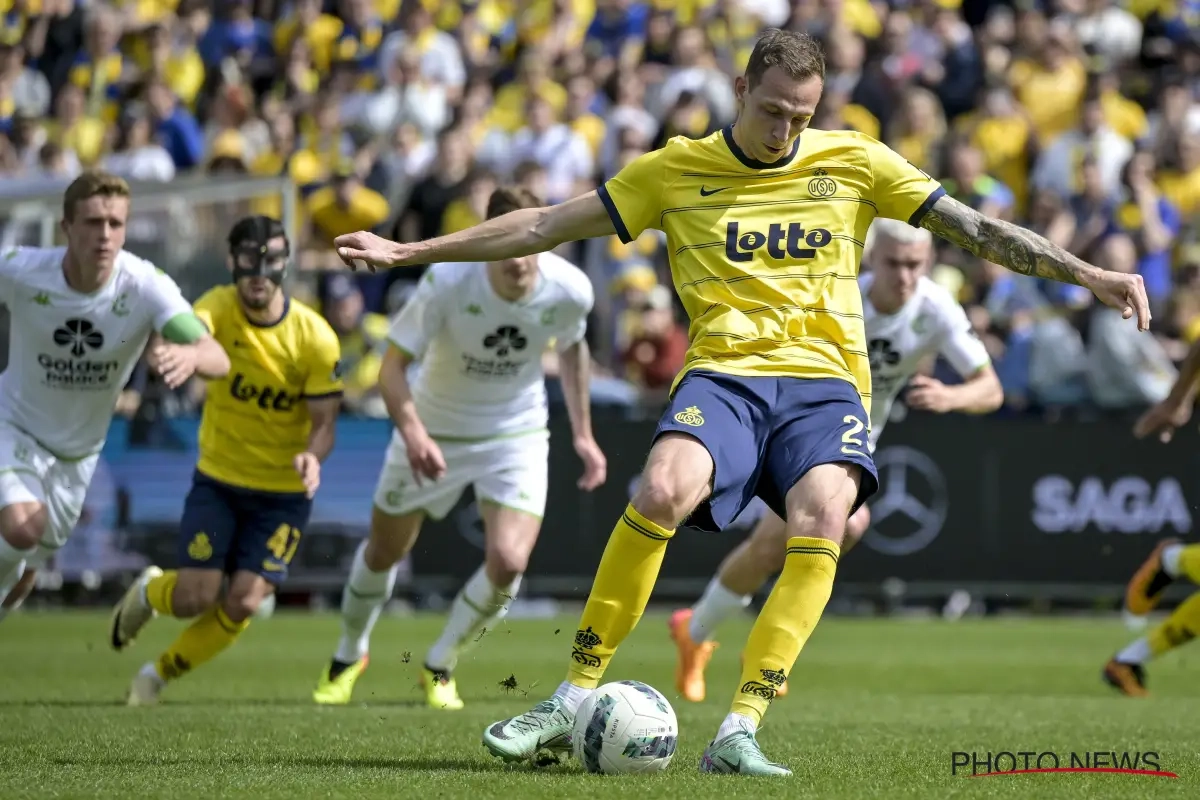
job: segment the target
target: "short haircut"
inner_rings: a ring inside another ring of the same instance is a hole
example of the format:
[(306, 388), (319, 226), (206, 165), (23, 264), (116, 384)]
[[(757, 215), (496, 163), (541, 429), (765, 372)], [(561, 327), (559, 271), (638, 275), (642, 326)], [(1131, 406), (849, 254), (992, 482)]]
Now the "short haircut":
[(805, 33), (769, 28), (758, 39), (750, 55), (745, 72), (745, 76), (751, 89), (758, 83), (769, 68), (778, 67), (793, 79), (804, 80), (815, 76), (823, 80), (825, 76), (825, 57), (820, 44), (812, 37)]
[(870, 265), (875, 249), (879, 245), (880, 241), (887, 240), (900, 244), (912, 244), (925, 243), (932, 244), (932, 235), (930, 231), (924, 228), (914, 227), (904, 222), (887, 218), (878, 217), (872, 222), (867, 235), (863, 253), (863, 261)]
[(114, 197), (131, 198), (131, 191), (127, 182), (122, 178), (107, 172), (96, 170), (92, 170), (83, 173), (70, 183), (63, 196), (63, 218), (69, 222), (74, 220), (76, 205), (93, 197)]
[(520, 209), (540, 207), (543, 203), (530, 191), (521, 187), (506, 187), (497, 188), (489, 198), (486, 215), (489, 220)]
[(253, 215), (242, 218), (231, 228), (227, 241), (231, 251), (247, 244), (261, 248), (272, 239), (280, 237), (286, 238), (286, 232), (281, 222), (271, 217), (263, 215)]

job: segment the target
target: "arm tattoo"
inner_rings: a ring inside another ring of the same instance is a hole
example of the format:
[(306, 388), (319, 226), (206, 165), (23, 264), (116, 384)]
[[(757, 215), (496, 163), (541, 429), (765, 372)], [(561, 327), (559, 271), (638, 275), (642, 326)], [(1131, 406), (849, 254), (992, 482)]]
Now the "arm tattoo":
[(942, 196), (923, 217), (920, 224), (939, 238), (961, 247), (974, 255), (1018, 273), (1082, 286), (1087, 276), (1098, 270), (1038, 235), (1017, 225), (990, 218), (948, 196)]

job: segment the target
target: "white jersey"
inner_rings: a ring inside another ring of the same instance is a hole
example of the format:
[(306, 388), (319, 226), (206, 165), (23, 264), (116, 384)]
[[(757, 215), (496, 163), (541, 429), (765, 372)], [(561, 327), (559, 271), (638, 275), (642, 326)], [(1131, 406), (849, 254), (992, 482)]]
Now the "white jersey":
[(66, 458), (79, 458), (96, 452), (103, 446), (117, 399), (137, 363), (151, 334), (173, 317), (191, 310), (175, 282), (148, 262), (124, 251), (118, 254), (110, 281), (94, 294), (83, 294), (69, 287), (61, 268), (66, 248), (19, 248), (0, 254), (0, 301), (9, 308), (11, 323), (8, 367), (0, 377), (0, 421), (25, 432), (50, 452)]
[(989, 363), (989, 357), (983, 344), (974, 334), (963, 309), (945, 289), (926, 277), (921, 277), (915, 293), (903, 307), (891, 314), (882, 314), (870, 303), (869, 292), (874, 276), (868, 272), (859, 279), (872, 379), (872, 400), (870, 446), (874, 449), (887, 421), (895, 399), (927, 356), (941, 354), (962, 377), (968, 377)]
[(585, 334), (587, 317), (595, 299), (589, 278), (573, 264), (551, 253), (539, 254), (540, 282), (528, 298), (514, 303), (502, 299), (492, 289), (484, 263), (443, 263), (430, 266), (416, 292), (392, 324), (389, 340), (420, 362), (411, 386), (417, 412), (431, 435), (457, 439), (480, 439), (546, 428), (548, 415), (541, 357), (553, 340), (559, 352), (580, 341)]

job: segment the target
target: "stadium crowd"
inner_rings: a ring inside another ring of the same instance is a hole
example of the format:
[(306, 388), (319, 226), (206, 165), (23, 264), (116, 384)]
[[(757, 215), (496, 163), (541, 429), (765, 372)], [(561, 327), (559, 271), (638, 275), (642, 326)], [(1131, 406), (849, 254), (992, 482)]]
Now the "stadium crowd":
[[(0, 173), (9, 178), (62, 178), (95, 164), (137, 181), (169, 182), (184, 174), (290, 176), (298, 188), (297, 266), (314, 278), (312, 296), (343, 337), (353, 411), (383, 414), (373, 389), (388, 318), (411, 293), (415, 271), (360, 276), (339, 271), (329, 243), (338, 234), (366, 228), (406, 241), (461, 230), (481, 220), (490, 191), (501, 182), (517, 182), (553, 203), (593, 188), (634, 157), (676, 135), (699, 137), (731, 122), (737, 110), (730, 76), (741, 72), (758, 30), (776, 25), (806, 31), (822, 40), (829, 59), (825, 95), (812, 126), (853, 129), (886, 142), (966, 204), (1027, 226), (1099, 266), (1142, 273), (1155, 307), (1155, 335), (1141, 336), (1115, 312), (1092, 306), (1089, 292), (1016, 275), (951, 248), (940, 249), (932, 277), (958, 294), (997, 365), (1010, 409), (1141, 406), (1166, 395), (1187, 345), (1200, 335), (1200, 4), (1194, 0), (889, 0), (112, 0), (0, 0)], [(588, 270), (599, 298), (590, 335), (597, 364), (596, 401), (624, 405), (662, 395), (683, 360), (688, 334), (670, 287), (663, 238), (650, 231), (631, 244), (597, 239), (563, 253)], [(281, 199), (264, 196), (254, 210), (279, 214)]]

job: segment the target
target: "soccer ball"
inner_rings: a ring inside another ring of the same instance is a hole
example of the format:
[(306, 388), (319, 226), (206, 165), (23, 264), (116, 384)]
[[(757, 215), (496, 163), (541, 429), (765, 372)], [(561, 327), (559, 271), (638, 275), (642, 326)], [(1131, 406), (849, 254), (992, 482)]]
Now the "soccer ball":
[(678, 730), (676, 715), (666, 698), (651, 686), (637, 681), (627, 680), (605, 684), (593, 691), (584, 701), (577, 712), (572, 737), (572, 749), (577, 759), (592, 773), (620, 774), (658, 772), (666, 769), (676, 749)]

